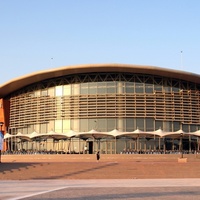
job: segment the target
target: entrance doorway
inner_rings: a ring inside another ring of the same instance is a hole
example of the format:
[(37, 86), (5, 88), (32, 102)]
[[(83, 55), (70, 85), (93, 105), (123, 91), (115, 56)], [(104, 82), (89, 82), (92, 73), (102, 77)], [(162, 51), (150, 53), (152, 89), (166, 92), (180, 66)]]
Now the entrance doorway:
[(89, 141), (88, 144), (89, 142), (89, 154), (93, 154), (93, 141)]

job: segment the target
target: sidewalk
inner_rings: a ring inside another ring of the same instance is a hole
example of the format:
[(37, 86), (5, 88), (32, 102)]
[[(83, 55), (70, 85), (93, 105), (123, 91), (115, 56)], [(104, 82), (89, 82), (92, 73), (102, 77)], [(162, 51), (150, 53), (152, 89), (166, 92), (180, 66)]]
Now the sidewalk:
[(166, 200), (170, 199), (183, 200), (200, 199), (200, 158), (193, 155), (183, 155), (187, 158), (187, 162), (182, 163), (178, 162), (179, 155), (101, 155), (101, 159), (97, 163), (95, 155), (62, 155), (3, 155), (0, 167), (0, 200), (16, 200), (20, 199), (31, 200), (49, 199), (53, 200), (61, 199), (76, 200), (80, 199), (85, 200), (110, 200), (108, 199), (127, 200), (131, 199), (138, 200)]
[(99, 180), (93, 180), (42, 180), (20, 181), (0, 181), (0, 196), (1, 200), (16, 200), (21, 199), (32, 200), (49, 199), (54, 200), (61, 199), (76, 200), (81, 199), (90, 200), (115, 199), (119, 200), (130, 199), (142, 199), (149, 200), (156, 199), (163, 200), (174, 199), (178, 200), (180, 199), (184, 200), (199, 199), (200, 197), (200, 179), (141, 179), (123, 179), (107, 180), (103, 179)]
[(42, 179), (149, 179), (172, 178), (200, 178), (200, 172), (199, 168), (200, 164), (200, 159), (193, 156), (195, 155), (187, 155), (187, 163), (178, 163), (179, 155), (101, 155), (101, 159), (97, 163), (95, 155), (63, 155), (6, 155), (2, 156), (2, 162), (0, 165), (0, 180), (19, 180)]

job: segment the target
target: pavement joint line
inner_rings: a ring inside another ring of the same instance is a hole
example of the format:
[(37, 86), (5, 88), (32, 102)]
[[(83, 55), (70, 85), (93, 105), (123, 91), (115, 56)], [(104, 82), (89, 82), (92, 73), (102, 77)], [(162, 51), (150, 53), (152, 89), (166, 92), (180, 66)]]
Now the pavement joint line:
[(38, 195), (45, 194), (51, 192), (52, 192), (64, 189), (69, 188), (69, 186), (65, 186), (65, 187), (56, 188), (52, 190), (50, 190), (39, 192), (34, 193), (22, 196), (18, 197), (11, 198), (8, 200), (17, 200), (33, 197)]

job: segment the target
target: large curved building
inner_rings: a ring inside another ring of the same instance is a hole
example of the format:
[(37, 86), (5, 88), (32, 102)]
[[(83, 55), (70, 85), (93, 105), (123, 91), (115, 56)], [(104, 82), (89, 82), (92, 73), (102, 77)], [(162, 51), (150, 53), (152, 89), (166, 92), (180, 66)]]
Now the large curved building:
[[(138, 129), (146, 133), (155, 131), (161, 129), (165, 132), (175, 132), (181, 130), (189, 135), (186, 139), (183, 148), (190, 151), (199, 149), (199, 144), (197, 138), (188, 134), (200, 130), (200, 75), (181, 71), (150, 66), (131, 65), (123, 64), (93, 64), (89, 65), (70, 66), (42, 71), (21, 77), (10, 81), (0, 86), (1, 110), (1, 119), (4, 123), (3, 129), (13, 135), (18, 133), (29, 134), (33, 132), (46, 133), (53, 131), (57, 133), (64, 133), (72, 130), (78, 132), (87, 132), (93, 129), (101, 133), (109, 132), (115, 129), (123, 133), (127, 132), (131, 132)], [(178, 138), (174, 137), (166, 138), (157, 138), (146, 135), (138, 135), (137, 142), (134, 137), (130, 137), (124, 134), (120, 137), (115, 138), (105, 137), (94, 138), (84, 137), (73, 138), (74, 144), (70, 139), (70, 144), (61, 148), (67, 150), (73, 145), (73, 151), (80, 151), (87, 146), (91, 154), (98, 149), (106, 153), (119, 153), (128, 149), (132, 151), (163, 150), (164, 147), (170, 150), (175, 150), (179, 148)], [(31, 149), (30, 144), (22, 148)], [(49, 145), (46, 149), (52, 149), (53, 147)], [(77, 139), (79, 144), (77, 148)]]

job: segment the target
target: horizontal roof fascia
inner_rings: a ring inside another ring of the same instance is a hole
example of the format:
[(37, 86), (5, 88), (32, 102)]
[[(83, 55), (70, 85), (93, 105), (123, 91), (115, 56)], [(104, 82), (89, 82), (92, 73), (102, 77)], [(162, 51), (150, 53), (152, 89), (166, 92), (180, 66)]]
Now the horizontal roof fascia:
[(86, 65), (81, 65), (65, 66), (63, 67), (46, 70), (40, 71), (23, 76), (17, 78), (5, 83), (5, 84), (0, 85), (0, 98), (2, 98), (17, 90), (22, 88), (28, 85), (48, 79), (68, 75), (81, 73), (104, 72), (121, 72), (138, 73), (156, 75), (172, 78), (179, 79), (196, 83), (200, 84), (200, 75), (188, 72), (186, 72), (178, 70), (163, 68), (152, 66), (140, 65), (118, 64), (88, 64)]

